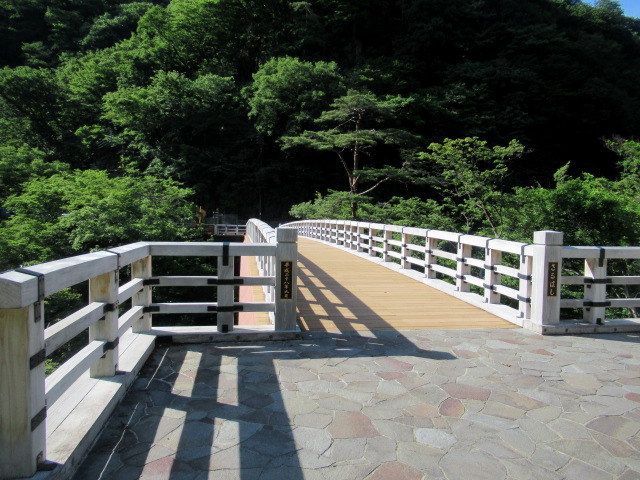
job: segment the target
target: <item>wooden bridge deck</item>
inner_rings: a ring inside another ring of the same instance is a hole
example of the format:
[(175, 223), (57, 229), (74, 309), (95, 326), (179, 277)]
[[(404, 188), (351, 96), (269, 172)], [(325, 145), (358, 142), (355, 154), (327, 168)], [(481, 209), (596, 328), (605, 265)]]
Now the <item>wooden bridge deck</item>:
[(302, 330), (336, 332), (386, 330), (447, 329), (492, 328), (519, 328), (513, 324), (413, 279), (336, 248), (305, 238), (299, 238), (298, 318)]

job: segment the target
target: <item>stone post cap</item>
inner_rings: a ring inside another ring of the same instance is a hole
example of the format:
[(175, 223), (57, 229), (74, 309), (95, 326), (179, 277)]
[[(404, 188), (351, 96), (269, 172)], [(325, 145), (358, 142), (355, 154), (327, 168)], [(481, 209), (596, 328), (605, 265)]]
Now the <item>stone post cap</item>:
[(295, 228), (280, 227), (276, 229), (276, 238), (278, 243), (282, 242), (287, 243), (296, 243), (298, 236), (298, 230)]
[(537, 244), (556, 246), (560, 246), (563, 245), (563, 232), (546, 230), (548, 231), (538, 231), (534, 232), (534, 243)]

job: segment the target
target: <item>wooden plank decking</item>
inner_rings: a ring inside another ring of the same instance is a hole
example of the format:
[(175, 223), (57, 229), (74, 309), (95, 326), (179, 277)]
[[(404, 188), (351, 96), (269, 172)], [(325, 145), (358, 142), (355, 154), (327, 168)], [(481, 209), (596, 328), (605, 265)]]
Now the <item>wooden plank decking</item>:
[(299, 238), (298, 318), (302, 330), (336, 332), (378, 330), (454, 329), (485, 328), (519, 328), (513, 324), (413, 279), (336, 248), (305, 238)]

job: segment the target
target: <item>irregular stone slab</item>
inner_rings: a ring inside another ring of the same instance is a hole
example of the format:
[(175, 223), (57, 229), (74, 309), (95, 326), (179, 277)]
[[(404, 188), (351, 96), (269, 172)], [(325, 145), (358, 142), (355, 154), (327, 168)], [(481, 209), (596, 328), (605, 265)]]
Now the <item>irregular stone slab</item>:
[(533, 419), (543, 423), (547, 423), (558, 418), (562, 413), (562, 408), (558, 406), (551, 405), (549, 406), (543, 407), (529, 411), (527, 412), (526, 416)]
[(583, 480), (587, 479), (592, 480), (612, 480), (614, 477), (610, 474), (599, 469), (593, 466), (577, 460), (573, 460), (563, 469), (560, 472), (565, 480)]
[(505, 459), (501, 461), (507, 469), (509, 479), (518, 480), (564, 480), (564, 477), (554, 472), (544, 468), (526, 459)]
[(397, 382), (380, 382), (376, 391), (381, 394), (390, 396), (394, 397), (408, 392), (408, 389), (399, 383)]
[(573, 387), (579, 391), (594, 392), (602, 386), (602, 383), (596, 380), (592, 375), (573, 373), (563, 373), (560, 375), (563, 379), (569, 386)]
[[(358, 412), (362, 409), (362, 405), (357, 402), (349, 400), (339, 396), (333, 396), (329, 398), (324, 398), (317, 401), (317, 404), (322, 407), (327, 409), (339, 411)], [(298, 412), (301, 413), (309, 413), (308, 411), (306, 412)]]
[(300, 426), (295, 428), (293, 431), (293, 438), (296, 444), (297, 448), (300, 448), (308, 450), (318, 455), (322, 454), (331, 446), (332, 438), (325, 430), (316, 428), (304, 427)]
[(501, 441), (499, 437), (495, 437), (497, 438), (485, 439), (475, 444), (477, 448), (497, 458), (502, 459), (510, 459), (519, 458), (523, 456), (518, 452), (506, 445)]
[(442, 430), (427, 428), (418, 428), (415, 432), (416, 440), (421, 443), (429, 446), (445, 450), (457, 443), (456, 437)]
[(535, 349), (537, 350), (532, 350), (531, 353), (542, 355), (553, 356), (554, 354), (545, 349)]
[[(397, 442), (383, 436), (377, 437), (366, 439), (366, 447), (364, 455), (367, 460), (372, 463), (395, 461), (397, 458), (396, 452), (397, 448)], [(334, 445), (338, 442), (343, 440), (335, 440)], [(359, 457), (351, 457), (355, 459)]]
[(546, 445), (537, 445), (535, 451), (531, 457), (531, 461), (536, 465), (554, 472), (559, 470), (565, 466), (571, 459), (571, 457), (563, 453), (557, 451)]
[(313, 413), (304, 414), (296, 415), (293, 422), (295, 425), (308, 427), (315, 428), (324, 428), (330, 424), (333, 418), (331, 415), (325, 414)]
[(559, 418), (548, 423), (547, 425), (555, 432), (564, 438), (569, 439), (587, 439), (591, 438), (589, 431), (586, 427), (578, 423), (561, 418)]
[(158, 445), (138, 444), (133, 448), (126, 451), (121, 454), (120, 457), (123, 461), (125, 465), (132, 466), (142, 466), (160, 459), (170, 456), (175, 455), (176, 451), (175, 449), (169, 448), (162, 445)]
[(639, 472), (632, 470), (627, 470), (624, 474), (620, 476), (617, 480), (640, 480), (640, 472)]
[(520, 431), (537, 443), (546, 443), (551, 441), (558, 440), (560, 436), (541, 422), (525, 417), (519, 420), (518, 423)]
[(295, 383), (299, 382), (308, 381), (318, 380), (318, 376), (312, 372), (307, 369), (299, 368), (293, 368), (285, 367), (280, 369), (278, 373), (278, 377), (281, 381)]
[(617, 439), (597, 432), (592, 432), (591, 435), (596, 441), (612, 455), (616, 457), (636, 457), (640, 459), (640, 454), (626, 442)]
[(402, 373), (395, 371), (383, 371), (379, 372), (376, 372), (376, 375), (385, 380), (395, 380), (401, 378), (402, 378), (406, 375)]
[(333, 438), (366, 438), (378, 436), (379, 432), (368, 417), (358, 412), (349, 412), (337, 411), (333, 421), (327, 429)]
[(502, 440), (506, 444), (517, 451), (523, 456), (528, 457), (535, 453), (536, 445), (529, 437), (525, 435), (518, 429), (501, 431), (497, 434)]
[(401, 479), (406, 480), (420, 480), (424, 477), (421, 471), (401, 462), (389, 462), (381, 465), (369, 476), (365, 478), (368, 480), (397, 480)]
[(607, 451), (594, 441), (580, 440), (561, 440), (549, 443), (549, 447), (572, 457), (599, 469), (605, 471), (618, 475), (622, 473), (626, 468), (623, 462), (616, 458), (611, 456)]
[(475, 422), (462, 418), (460, 419), (451, 417), (446, 419), (447, 426), (443, 426), (442, 428), (450, 427), (453, 434), (457, 438), (467, 442), (474, 442), (493, 435), (498, 431), (496, 429), (485, 424)]
[(373, 420), (373, 424), (380, 434), (393, 440), (398, 441), (410, 442), (415, 440), (412, 427), (393, 421), (387, 420)]
[(442, 450), (415, 442), (398, 442), (397, 455), (398, 461), (406, 463), (422, 471), (439, 471), (439, 463), (445, 453)]
[(434, 418), (440, 415), (439, 409), (433, 405), (423, 404), (418, 405), (412, 405), (404, 409), (404, 410), (408, 415), (421, 418)]
[(468, 478), (472, 471), (474, 480), (501, 480), (506, 478), (507, 472), (503, 464), (495, 458), (484, 452), (478, 451), (473, 451), (469, 452), (461, 450), (454, 449), (445, 454), (440, 463), (440, 466), (447, 477), (453, 479), (461, 479)]
[[(353, 461), (357, 459), (361, 459), (365, 454), (365, 448), (369, 439), (361, 438), (350, 438), (348, 439), (335, 439), (324, 455), (331, 459), (334, 463), (348, 461)], [(384, 461), (381, 457), (373, 460), (376, 462)], [(393, 453), (394, 460), (395, 458), (395, 449)], [(385, 437), (376, 437), (380, 439)]]
[(465, 408), (461, 401), (455, 398), (449, 397), (442, 402), (439, 408), (439, 414), (444, 416), (453, 417), (461, 417), (465, 412)]
[(488, 401), (485, 406), (482, 410), (482, 414), (505, 419), (510, 420), (516, 420), (520, 418), (524, 415), (525, 411), (519, 408), (514, 407), (500, 403), (491, 401)]
[(547, 406), (546, 404), (530, 397), (516, 392), (493, 392), (491, 396), (491, 400), (513, 407), (528, 411), (538, 409)]
[(458, 383), (449, 383), (442, 386), (443, 389), (452, 397), (460, 399), (471, 399), (484, 401), (488, 400), (491, 392), (484, 388)]
[[(217, 430), (215, 440), (211, 439), (208, 443), (220, 449), (225, 449), (234, 446), (250, 437), (263, 428), (263, 425), (256, 423), (225, 421)], [(190, 435), (198, 435), (198, 431), (192, 430)]]
[(635, 422), (630, 421), (618, 416), (607, 416), (605, 417), (598, 418), (588, 423), (586, 427), (591, 429), (622, 440), (629, 438), (637, 434), (640, 429), (640, 425)]
[(364, 464), (362, 465), (336, 465), (320, 469), (307, 469), (302, 471), (302, 474), (295, 471), (289, 472), (285, 470), (275, 471), (272, 476), (261, 476), (260, 480), (280, 480), (287, 479), (321, 480), (334, 480), (357, 479), (365, 479), (378, 465)]

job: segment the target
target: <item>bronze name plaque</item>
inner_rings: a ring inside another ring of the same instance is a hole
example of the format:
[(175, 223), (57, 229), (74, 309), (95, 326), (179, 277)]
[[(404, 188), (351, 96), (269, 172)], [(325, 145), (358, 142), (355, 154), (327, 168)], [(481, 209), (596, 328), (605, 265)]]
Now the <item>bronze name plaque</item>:
[(292, 282), (292, 274), (293, 266), (292, 261), (281, 261), (280, 270), (281, 268), (281, 284), (280, 299), (285, 300), (291, 300), (293, 287)]
[(558, 262), (548, 262), (548, 275), (547, 296), (554, 297), (558, 295)]

